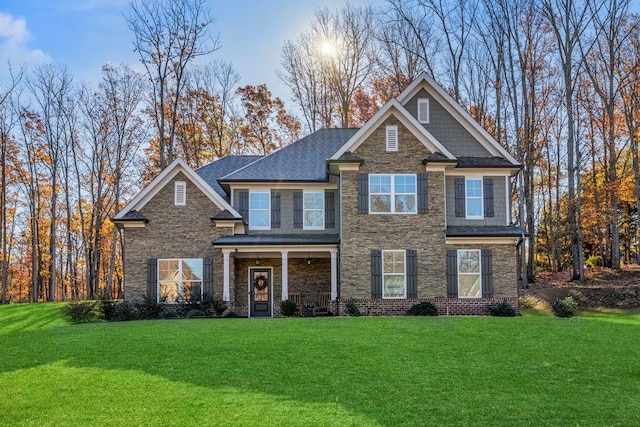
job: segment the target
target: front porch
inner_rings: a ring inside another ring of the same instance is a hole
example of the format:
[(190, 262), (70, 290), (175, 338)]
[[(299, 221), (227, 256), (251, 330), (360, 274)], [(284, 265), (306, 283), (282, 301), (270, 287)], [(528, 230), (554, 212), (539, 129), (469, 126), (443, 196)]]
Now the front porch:
[(229, 236), (214, 241), (214, 247), (222, 249), (223, 258), (223, 298), (238, 315), (250, 317), (280, 317), (280, 302), (289, 299), (296, 299), (303, 305), (319, 305), (322, 299), (329, 295), (331, 301), (335, 301), (338, 294), (338, 237), (332, 235), (292, 236), (244, 236)]

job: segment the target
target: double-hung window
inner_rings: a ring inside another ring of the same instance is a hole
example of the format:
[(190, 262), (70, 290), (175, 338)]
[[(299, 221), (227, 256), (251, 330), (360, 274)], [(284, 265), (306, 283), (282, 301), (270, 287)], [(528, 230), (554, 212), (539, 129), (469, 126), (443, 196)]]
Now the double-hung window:
[(303, 191), (303, 229), (308, 230), (324, 230), (324, 191)]
[(466, 219), (483, 219), (483, 182), (482, 178), (466, 178), (465, 189), (466, 187)]
[(392, 175), (370, 174), (369, 181), (370, 213), (416, 213), (416, 175)]
[(460, 298), (480, 298), (482, 294), (481, 271), (481, 250), (457, 250), (458, 294)]
[(383, 298), (406, 298), (406, 273), (405, 250), (382, 250), (383, 280), (383, 292), (382, 294)]
[(270, 213), (271, 215), (270, 206), (270, 201), (271, 195), (270, 191), (250, 191), (249, 196), (249, 228), (253, 230), (269, 230), (271, 222)]
[(203, 259), (158, 259), (158, 292), (159, 300), (172, 303), (191, 300), (193, 298), (202, 299), (203, 285)]

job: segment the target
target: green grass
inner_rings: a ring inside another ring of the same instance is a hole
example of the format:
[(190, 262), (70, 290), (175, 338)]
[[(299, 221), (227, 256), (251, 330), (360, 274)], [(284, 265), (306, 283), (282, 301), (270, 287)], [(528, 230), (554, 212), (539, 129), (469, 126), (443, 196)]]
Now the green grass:
[(230, 425), (339, 426), (346, 425), (389, 426), (412, 425), (587, 425), (640, 425), (640, 312), (588, 312), (577, 318), (561, 319), (540, 315), (511, 318), (445, 317), (428, 318), (216, 319), (167, 320), (69, 325), (59, 316), (60, 304), (0, 306), (0, 425), (116, 425)]

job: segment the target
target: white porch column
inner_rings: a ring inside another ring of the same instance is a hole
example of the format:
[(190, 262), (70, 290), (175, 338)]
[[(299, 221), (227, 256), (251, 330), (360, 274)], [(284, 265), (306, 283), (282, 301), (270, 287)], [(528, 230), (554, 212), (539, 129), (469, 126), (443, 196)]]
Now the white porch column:
[(223, 250), (223, 301), (230, 301), (230, 268), (229, 264), (230, 250)]
[(330, 249), (331, 257), (331, 299), (336, 301), (337, 297), (337, 249)]
[(288, 299), (288, 250), (281, 250), (282, 264), (282, 299), (283, 301)]

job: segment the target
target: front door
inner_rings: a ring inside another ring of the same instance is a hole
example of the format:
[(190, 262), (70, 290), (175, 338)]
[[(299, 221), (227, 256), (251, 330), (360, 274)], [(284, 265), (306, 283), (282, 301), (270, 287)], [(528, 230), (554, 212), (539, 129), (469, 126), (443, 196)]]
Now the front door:
[(251, 311), (251, 317), (271, 317), (271, 304), (270, 300), (271, 288), (271, 280), (270, 269), (251, 268), (250, 271), (250, 281), (249, 285), (251, 302), (250, 301)]

